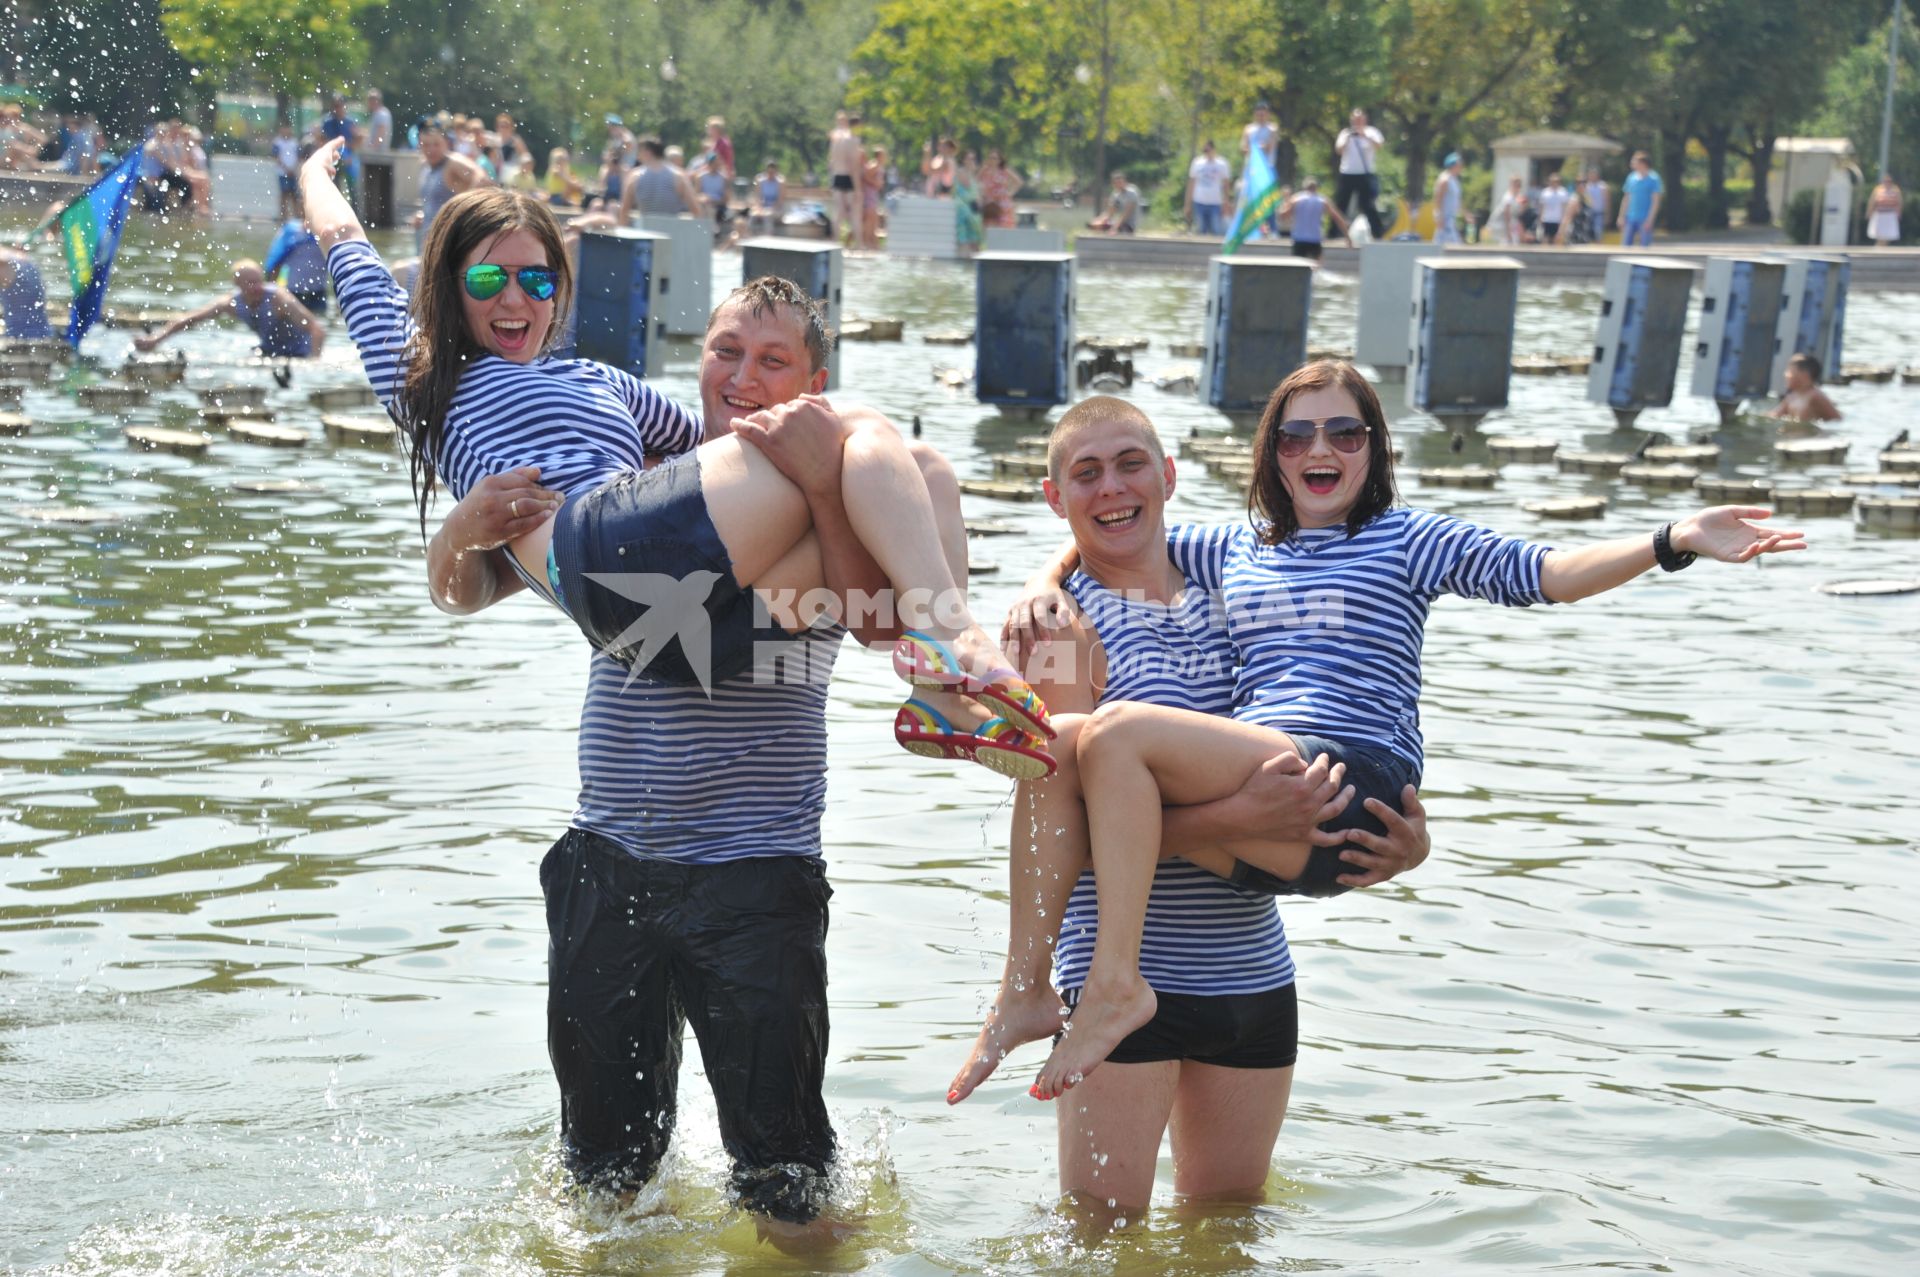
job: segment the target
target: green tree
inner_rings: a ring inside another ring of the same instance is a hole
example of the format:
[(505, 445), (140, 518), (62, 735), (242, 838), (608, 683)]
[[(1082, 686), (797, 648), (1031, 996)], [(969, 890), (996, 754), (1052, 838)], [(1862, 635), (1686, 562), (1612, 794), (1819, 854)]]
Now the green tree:
[(162, 0), (161, 25), (173, 47), (216, 85), (231, 78), (265, 86), (275, 93), (282, 119), (293, 96), (334, 85), (364, 70), (368, 51), (355, 19), (384, 0)]
[(92, 112), (111, 137), (136, 138), (155, 120), (181, 113), (190, 99), (192, 79), (187, 62), (169, 45), (160, 30), (160, 0), (30, 0), (17, 8), (21, 44), (13, 70), (18, 81), (33, 88), (48, 106), (60, 112)]
[(1055, 145), (1071, 119), (1087, 117), (1092, 106), (1090, 70), (1084, 83), (1074, 74), (1083, 62), (1085, 42), (1051, 5), (1030, 0), (890, 0), (879, 7), (873, 31), (855, 50), (848, 99), (871, 118), (879, 118), (902, 147), (912, 147), (944, 134), (966, 134), (1015, 154), (1035, 154)]
[(1381, 113), (1394, 128), (1405, 163), (1409, 199), (1425, 200), (1427, 165), (1441, 148), (1461, 145), (1463, 130), (1476, 125), (1489, 129), (1513, 119), (1517, 104), (1537, 104), (1545, 99), (1551, 36), (1561, 15), (1563, 0), (1386, 0), (1381, 4), (1385, 85)]
[[(1382, 117), (1387, 80), (1384, 73), (1385, 53), (1380, 0), (1271, 0), (1266, 7), (1276, 47), (1260, 81), (1260, 90), (1240, 104), (1243, 112), (1258, 98), (1268, 101), (1280, 134), (1276, 157), (1279, 177), (1290, 182), (1297, 170), (1318, 173), (1321, 163), (1330, 162), (1332, 144), (1354, 106), (1369, 109), (1377, 124)], [(1310, 159), (1299, 161), (1303, 145)], [(1388, 139), (1389, 148), (1397, 147), (1397, 139)]]
[[(1880, 131), (1884, 106), (1891, 15), (1865, 41), (1837, 59), (1828, 74), (1826, 100), (1817, 118), (1823, 132), (1849, 137), (1863, 170), (1877, 180)], [(1888, 168), (1909, 190), (1908, 206), (1917, 204), (1913, 191), (1920, 188), (1920, 14), (1908, 5), (1900, 39), (1900, 63), (1896, 83)]]

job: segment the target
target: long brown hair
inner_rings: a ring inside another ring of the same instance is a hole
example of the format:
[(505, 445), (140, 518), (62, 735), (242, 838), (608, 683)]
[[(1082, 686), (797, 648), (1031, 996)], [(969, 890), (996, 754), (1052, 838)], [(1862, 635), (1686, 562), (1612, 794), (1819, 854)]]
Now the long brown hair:
[(1253, 451), (1255, 474), (1249, 490), (1248, 509), (1268, 544), (1280, 545), (1300, 529), (1298, 519), (1278, 465), (1279, 427), (1294, 395), (1334, 387), (1348, 393), (1358, 405), (1361, 420), (1368, 426), (1369, 462), (1365, 484), (1345, 522), (1349, 538), (1359, 532), (1366, 524), (1399, 501), (1394, 479), (1392, 444), (1382, 405), (1371, 384), (1349, 362), (1327, 359), (1305, 364), (1286, 377), (1271, 394), (1256, 432)]
[(487, 353), (468, 330), (463, 305), (463, 262), (475, 249), (503, 234), (526, 229), (540, 240), (557, 279), (552, 322), (540, 342), (540, 354), (549, 351), (563, 329), (573, 287), (571, 260), (548, 204), (531, 196), (498, 188), (462, 192), (448, 200), (433, 221), (421, 257), (411, 310), (416, 332), (402, 353), (405, 380), (394, 401), (394, 415), (408, 439), (411, 483), (425, 536), (426, 511), (439, 479), (436, 462), (443, 439), (446, 419), (466, 367)]

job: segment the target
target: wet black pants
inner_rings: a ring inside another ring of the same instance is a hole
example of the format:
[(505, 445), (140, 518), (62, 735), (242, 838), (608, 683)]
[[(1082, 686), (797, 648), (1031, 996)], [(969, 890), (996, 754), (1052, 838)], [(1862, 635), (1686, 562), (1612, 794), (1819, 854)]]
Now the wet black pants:
[(673, 1134), (683, 1029), (690, 1020), (715, 1097), (722, 1143), (733, 1162), (732, 1189), (744, 1208), (793, 1222), (810, 1221), (819, 1211), (835, 1141), (822, 1096), (828, 1037), (825, 954), (830, 889), (818, 858), (776, 855), (713, 865), (688, 865), (637, 857), (599, 835), (572, 828), (548, 852), (540, 871), (550, 935), (548, 1021), (549, 1051), (561, 1093), (561, 1134), (573, 1171), (584, 1182), (618, 1189), (635, 1187), (653, 1176)]

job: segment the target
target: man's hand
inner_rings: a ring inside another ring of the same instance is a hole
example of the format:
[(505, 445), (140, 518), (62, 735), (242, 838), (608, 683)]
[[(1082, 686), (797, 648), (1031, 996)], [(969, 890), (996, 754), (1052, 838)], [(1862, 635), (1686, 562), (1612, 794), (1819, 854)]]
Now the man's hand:
[(137, 350), (144, 353), (150, 352), (158, 347), (162, 341), (160, 337), (148, 334), (143, 334), (133, 338), (133, 344)]
[(838, 497), (840, 491), (842, 450), (850, 429), (823, 396), (807, 394), (731, 422), (733, 432), (759, 449), (782, 474), (811, 498), (823, 496)]
[(540, 467), (525, 466), (487, 477), (477, 482), (449, 513), (439, 534), (457, 554), (496, 549), (541, 526), (560, 506), (564, 495), (539, 485)]
[(1040, 645), (1073, 623), (1080, 614), (1078, 606), (1064, 586), (1061, 578), (1048, 569), (1030, 579), (1023, 588), (1021, 595), (1010, 605), (1000, 635), (1002, 649), (1017, 668), (1024, 668), (1024, 663)]
[(1388, 832), (1385, 837), (1361, 830), (1339, 831), (1332, 835), (1335, 842), (1349, 842), (1358, 845), (1340, 853), (1342, 860), (1361, 867), (1364, 872), (1342, 875), (1336, 881), (1344, 886), (1358, 888), (1376, 885), (1422, 864), (1432, 849), (1425, 814), (1413, 785), (1407, 785), (1402, 792), (1404, 815), (1394, 812), (1389, 805), (1373, 797), (1366, 800), (1366, 809), (1383, 823)]
[(1332, 764), (1328, 755), (1322, 753), (1308, 766), (1294, 750), (1286, 750), (1263, 763), (1226, 802), (1233, 804), (1234, 819), (1247, 833), (1265, 840), (1288, 842), (1309, 841), (1322, 845), (1337, 845), (1341, 839), (1323, 833), (1317, 826), (1340, 816), (1355, 795), (1352, 785), (1344, 786), (1345, 764)]

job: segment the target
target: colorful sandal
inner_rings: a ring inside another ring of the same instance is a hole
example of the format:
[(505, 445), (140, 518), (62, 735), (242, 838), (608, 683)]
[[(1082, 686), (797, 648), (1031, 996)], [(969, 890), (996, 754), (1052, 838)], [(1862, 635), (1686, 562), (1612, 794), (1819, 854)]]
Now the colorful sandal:
[(1046, 706), (1018, 673), (1005, 667), (993, 671), (991, 677), (985, 680), (964, 672), (945, 642), (919, 631), (908, 630), (897, 640), (892, 654), (896, 674), (911, 685), (941, 687), (993, 705), (1014, 728), (1030, 736), (1052, 740), (1057, 734), (1049, 722)]
[(1058, 767), (1053, 757), (1033, 738), (1002, 718), (988, 719), (971, 732), (958, 730), (938, 709), (914, 697), (903, 704), (896, 716), (895, 739), (907, 751), (926, 757), (975, 762), (995, 772), (1020, 780), (1036, 780), (1052, 775)]

